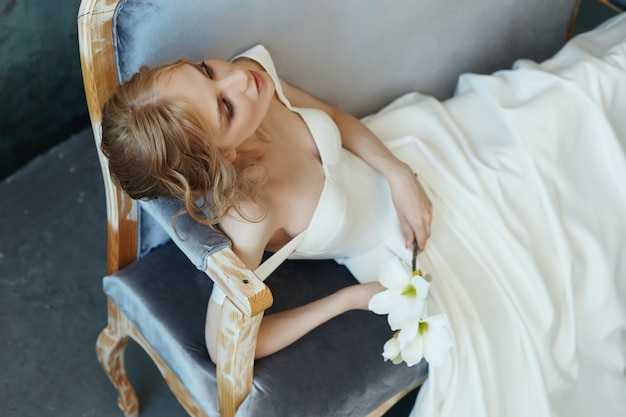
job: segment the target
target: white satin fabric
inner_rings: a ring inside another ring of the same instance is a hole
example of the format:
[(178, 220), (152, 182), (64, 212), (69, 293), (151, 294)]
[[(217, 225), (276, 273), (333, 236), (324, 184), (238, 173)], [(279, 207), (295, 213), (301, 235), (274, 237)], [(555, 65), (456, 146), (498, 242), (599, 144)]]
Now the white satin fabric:
[[(415, 93), (403, 97), (364, 121), (398, 157), (413, 167), (434, 204), (432, 236), (419, 258), (424, 272), (432, 274), (429, 311), (447, 313), (454, 344), (445, 367), (432, 368), (413, 411), (414, 417), (626, 416), (626, 77), (626, 15), (569, 43), (558, 55), (544, 63), (518, 62), (514, 69), (488, 76), (462, 75), (455, 97), (442, 103)], [(293, 109), (278, 88), (278, 94), (288, 107), (300, 113), (312, 132), (324, 164), (326, 184), (311, 224), (291, 258), (335, 258), (346, 265), (361, 282), (377, 279), (379, 265), (395, 253), (409, 262), (385, 180), (341, 146), (340, 137), (330, 118), (312, 109)], [(277, 79), (268, 51), (259, 47), (246, 55), (260, 62)]]
[[(563, 416), (626, 417), (626, 161), (624, 152), (626, 141), (626, 21), (623, 17), (568, 44), (556, 57), (540, 65), (529, 62), (517, 62), (515, 69), (488, 76), (466, 75), (460, 79), (456, 97), (445, 102), (409, 97), (369, 122), (370, 128), (419, 173), (422, 183), (426, 185), (434, 207), (432, 237), (420, 258), (423, 269), (435, 277), (430, 292), (436, 307), (448, 315), (454, 343), (446, 367), (432, 368), (411, 415), (416, 417), (467, 416)], [(367, 258), (359, 258), (359, 268), (373, 270), (374, 264), (365, 265)]]

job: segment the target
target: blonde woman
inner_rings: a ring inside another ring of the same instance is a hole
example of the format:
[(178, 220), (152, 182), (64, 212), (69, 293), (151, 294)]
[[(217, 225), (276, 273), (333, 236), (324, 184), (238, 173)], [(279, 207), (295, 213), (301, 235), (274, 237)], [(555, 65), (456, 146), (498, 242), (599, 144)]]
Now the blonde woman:
[[(264, 251), (283, 252), (290, 258), (332, 258), (346, 265), (361, 283), (307, 305), (264, 318), (258, 335), (257, 358), (278, 351), (327, 320), (351, 309), (366, 309), (372, 296), (383, 289), (377, 282), (379, 266), (394, 256), (410, 261), (412, 242), (418, 242), (422, 267), (434, 277), (429, 297), (429, 309), (447, 314), (453, 343), (443, 367), (431, 367), (428, 381), (420, 392), (414, 412), (420, 416), (624, 415), (626, 411), (625, 344), (626, 265), (623, 261), (626, 199), (626, 160), (619, 141), (626, 139), (626, 123), (620, 113), (626, 106), (626, 18), (570, 43), (559, 55), (543, 64), (521, 63), (517, 69), (487, 77), (465, 76), (460, 81), (456, 97), (443, 103), (414, 93), (404, 96), (364, 123), (279, 79), (268, 51), (259, 45), (230, 61), (179, 62), (156, 69), (145, 68), (119, 88), (104, 108), (103, 147), (116, 181), (134, 198), (172, 197), (181, 200), (196, 220), (220, 229), (232, 240), (233, 249), (252, 270), (259, 265)], [(215, 358), (217, 323), (224, 294), (216, 287), (208, 307), (206, 337), (209, 354)]]

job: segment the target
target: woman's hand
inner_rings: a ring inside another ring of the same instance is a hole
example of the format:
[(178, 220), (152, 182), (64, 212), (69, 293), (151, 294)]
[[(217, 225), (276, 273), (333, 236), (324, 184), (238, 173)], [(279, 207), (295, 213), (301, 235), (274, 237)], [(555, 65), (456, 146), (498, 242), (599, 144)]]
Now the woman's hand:
[(432, 218), (432, 205), (417, 177), (406, 164), (399, 163), (397, 168), (387, 175), (387, 179), (391, 189), (393, 202), (400, 220), (401, 230), (405, 240), (405, 244), (407, 248), (411, 247), (414, 241), (417, 242), (419, 251), (423, 250), (430, 235), (430, 229)]

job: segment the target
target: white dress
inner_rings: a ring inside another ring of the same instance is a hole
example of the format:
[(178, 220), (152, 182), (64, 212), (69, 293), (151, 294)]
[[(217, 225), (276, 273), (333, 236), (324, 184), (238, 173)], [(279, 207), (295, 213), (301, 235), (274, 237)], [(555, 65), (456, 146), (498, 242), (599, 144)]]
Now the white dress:
[[(428, 379), (418, 396), (413, 416), (480, 417), (581, 416), (626, 417), (626, 111), (626, 15), (603, 28), (575, 39), (552, 59), (540, 64), (519, 61), (514, 69), (489, 76), (467, 75), (460, 78), (455, 98), (442, 102), (413, 93), (403, 97), (364, 122), (398, 157), (413, 166), (433, 203), (432, 235), (419, 260), (423, 270), (433, 276), (428, 310), (447, 313), (453, 342), (446, 366), (430, 369)], [(288, 107), (302, 115), (319, 149), (327, 179), (310, 227), (289, 247), (290, 258), (333, 258), (346, 265), (361, 282), (377, 279), (378, 266), (395, 253), (409, 262), (385, 180), (342, 146), (338, 130), (330, 118), (318, 110), (293, 108), (284, 97), (277, 81), (277, 94)], [(261, 45), (243, 54), (264, 66), (277, 80), (271, 57)]]

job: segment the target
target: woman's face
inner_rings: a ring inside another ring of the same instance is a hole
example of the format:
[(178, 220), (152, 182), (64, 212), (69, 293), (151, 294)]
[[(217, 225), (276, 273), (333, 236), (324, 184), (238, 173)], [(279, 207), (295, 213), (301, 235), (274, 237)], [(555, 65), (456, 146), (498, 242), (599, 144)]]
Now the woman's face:
[(272, 78), (251, 61), (241, 60), (233, 63), (217, 60), (207, 60), (196, 63), (188, 63), (171, 70), (171, 75), (165, 82), (166, 95), (184, 98), (190, 101), (215, 133), (214, 144), (228, 157), (234, 157), (236, 148), (256, 131), (267, 113), (274, 94), (275, 87)]

